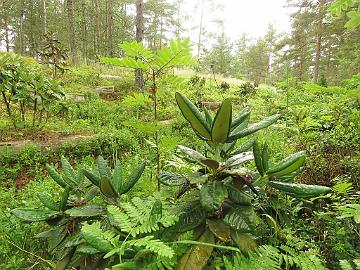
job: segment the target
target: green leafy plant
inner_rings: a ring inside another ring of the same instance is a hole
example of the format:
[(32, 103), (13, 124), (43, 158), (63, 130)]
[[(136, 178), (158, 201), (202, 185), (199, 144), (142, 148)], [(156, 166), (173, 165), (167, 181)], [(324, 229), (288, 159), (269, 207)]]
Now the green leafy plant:
[(328, 269), (324, 267), (323, 263), (316, 253), (311, 251), (301, 252), (292, 247), (283, 245), (280, 249), (267, 245), (263, 245), (250, 252), (247, 256), (240, 254), (236, 254), (233, 259), (233, 264), (225, 256), (224, 258), (225, 270), (232, 270), (241, 269), (248, 270), (253, 269), (255, 265), (258, 269), (265, 270), (269, 270), (292, 269), (292, 267), (297, 267), (297, 269), (305, 270), (308, 269), (320, 269), (324, 270)]
[(354, 259), (353, 262), (353, 264), (350, 262), (346, 260), (340, 260), (340, 264), (341, 270), (359, 270), (360, 268), (360, 259)]
[(107, 230), (102, 230), (100, 221), (90, 224), (85, 224), (82, 229), (85, 240), (94, 248), (100, 252), (105, 253), (104, 258), (117, 257), (112, 264), (114, 269), (156, 269), (167, 266), (174, 265), (176, 261), (176, 255), (172, 247), (162, 241), (160, 231), (173, 225), (178, 219), (177, 215), (171, 212), (168, 204), (165, 199), (160, 196), (151, 196), (144, 199), (134, 197), (130, 202), (122, 203), (118, 206), (113, 205), (109, 205), (107, 209), (108, 217), (110, 222), (113, 227)]
[[(44, 221), (52, 227), (48, 230), (44, 231), (37, 235), (38, 238), (46, 238), (49, 252), (55, 255), (58, 261), (56, 269), (66, 269), (67, 265), (80, 266), (88, 265), (89, 269), (95, 265), (101, 266), (105, 264), (101, 256), (96, 256), (92, 259), (92, 263), (89, 263), (90, 256), (97, 253), (84, 242), (81, 230), (83, 221), (92, 222), (96, 220), (101, 220), (106, 214), (106, 201), (119, 196), (129, 191), (138, 180), (144, 169), (144, 164), (133, 171), (126, 181), (122, 181), (121, 164), (117, 161), (113, 171), (109, 168), (105, 160), (100, 156), (98, 159), (98, 175), (88, 170), (83, 170), (75, 171), (66, 158), (62, 156), (61, 161), (63, 174), (59, 174), (51, 165), (46, 166), (51, 177), (63, 190), (59, 198), (48, 193), (43, 192), (37, 194), (39, 200), (44, 208), (17, 208), (12, 210), (12, 213), (20, 219), (30, 222), (40, 222)], [(105, 196), (101, 196), (105, 201), (100, 198), (96, 199), (101, 193)]]
[(357, 9), (346, 12), (346, 16), (347, 15), (349, 19), (346, 23), (345, 26), (346, 28), (353, 29), (357, 28), (360, 24), (360, 8), (359, 1), (357, 0), (337, 0), (332, 3), (328, 9), (331, 15), (338, 17), (342, 14), (342, 12), (346, 11), (351, 7), (356, 5)]
[[(0, 53), (0, 92), (2, 96), (2, 101), (5, 107), (7, 116), (15, 128), (24, 128), (28, 127), (37, 128), (42, 128), (51, 115), (51, 107), (62, 100), (64, 95), (58, 82), (47, 78), (46, 74), (42, 71), (39, 65), (31, 59), (25, 58), (14, 54), (4, 53)], [(27, 118), (29, 115), (32, 119), (31, 124), (28, 123)]]
[[(154, 122), (158, 122), (158, 80), (176, 67), (183, 66), (192, 66), (196, 64), (196, 60), (192, 55), (190, 41), (189, 39), (179, 39), (170, 41), (168, 46), (162, 46), (161, 48), (154, 52), (147, 48), (141, 43), (134, 41), (130, 43), (124, 43), (120, 46), (124, 53), (124, 57), (120, 59), (116, 58), (109, 58), (105, 57), (101, 59), (102, 63), (129, 68), (142, 71), (148, 77), (150, 82), (149, 89), (150, 94), (152, 95), (153, 105)], [(157, 176), (159, 175), (161, 164), (160, 158), (159, 135), (156, 129), (154, 133), (154, 139), (156, 147), (157, 171)], [(160, 188), (160, 183), (157, 187)]]
[[(162, 172), (160, 176), (160, 182), (169, 186), (181, 186), (178, 198), (189, 192), (194, 195), (181, 206), (179, 222), (172, 229), (175, 234), (181, 232), (192, 230), (200, 231), (196, 239), (201, 242), (209, 243), (209, 246), (199, 246), (190, 249), (179, 261), (175, 269), (201, 269), (205, 266), (213, 251), (213, 246), (216, 242), (233, 243), (237, 244), (240, 250), (247, 252), (256, 246), (254, 238), (259, 221), (252, 204), (253, 195), (261, 196), (267, 186), (286, 192), (293, 197), (315, 197), (330, 191), (328, 187), (288, 184), (299, 172), (305, 160), (305, 155), (302, 151), (283, 160), (276, 165), (270, 166), (268, 154), (268, 148), (266, 144), (260, 149), (256, 138), (252, 138), (236, 149), (236, 141), (269, 126), (279, 119), (281, 115), (273, 115), (257, 123), (249, 125), (250, 112), (248, 108), (243, 109), (236, 118), (232, 118), (232, 105), (229, 99), (223, 101), (214, 118), (206, 109), (203, 115), (192, 102), (180, 93), (176, 93), (176, 100), (183, 115), (190, 123), (197, 136), (205, 142), (208, 154), (204, 155), (196, 150), (183, 146), (178, 146), (186, 161), (196, 164), (200, 167), (198, 171), (187, 175), (171, 172)], [(257, 172), (249, 170), (244, 164), (254, 158)], [(248, 151), (252, 146), (254, 151)]]
[(127, 192), (134, 186), (141, 176), (145, 168), (145, 161), (136, 168), (133, 171), (128, 178), (124, 181), (122, 173), (122, 168), (121, 164), (117, 159), (113, 173), (102, 156), (99, 156), (97, 160), (97, 173), (89, 170), (83, 170), (84, 175), (89, 179), (91, 183), (99, 188), (103, 195), (104, 195), (108, 198), (116, 198)]
[(245, 95), (253, 93), (257, 92), (256, 91), (256, 87), (254, 83), (249, 82), (246, 82), (242, 83), (239, 87), (239, 91), (241, 95)]
[(43, 46), (39, 52), (41, 59), (41, 63), (45, 65), (47, 65), (52, 68), (52, 74), (54, 79), (57, 75), (57, 73), (59, 70), (62, 75), (65, 72), (66, 68), (66, 61), (67, 55), (65, 51), (62, 47), (62, 46), (61, 42), (57, 39), (56, 34), (50, 32), (45, 34), (43, 44), (44, 42)]

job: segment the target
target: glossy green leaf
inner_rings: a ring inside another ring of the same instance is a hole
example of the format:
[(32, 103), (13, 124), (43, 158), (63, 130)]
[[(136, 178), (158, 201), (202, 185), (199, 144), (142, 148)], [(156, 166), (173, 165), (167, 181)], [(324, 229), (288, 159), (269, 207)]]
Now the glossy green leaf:
[(201, 163), (214, 170), (216, 170), (219, 166), (220, 165), (218, 161), (211, 159), (207, 158), (203, 160), (202, 159)]
[(230, 99), (226, 99), (226, 100), (222, 102), (221, 106), (217, 112), (217, 113), (213, 122), (211, 133), (212, 141), (215, 142), (220, 143), (224, 143), (227, 139), (230, 132), (232, 117), (232, 106), (231, 101)]
[(84, 205), (86, 206), (82, 206), (74, 207), (65, 211), (65, 213), (73, 217), (89, 217), (100, 216), (106, 214), (106, 210), (104, 207), (97, 205)]
[(230, 227), (221, 220), (219, 219), (207, 219), (207, 224), (209, 228), (210, 231), (220, 240), (226, 242), (229, 240), (230, 236)]
[(66, 184), (73, 185), (77, 185), (78, 183), (76, 182), (77, 178), (76, 179), (76, 174), (73, 168), (66, 158), (63, 156), (61, 156), (61, 161), (62, 167), (64, 174), (65, 178), (64, 180), (68, 183)]
[(231, 157), (227, 160), (225, 162), (223, 165), (223, 167), (230, 168), (237, 166), (245, 162), (253, 159), (254, 157), (253, 153), (251, 152), (245, 152), (238, 154)]
[(100, 177), (94, 173), (88, 170), (83, 170), (83, 173), (87, 179), (89, 179), (91, 183), (99, 187), (100, 185)]
[(207, 159), (205, 156), (198, 152), (190, 148), (180, 145), (178, 145), (178, 147), (183, 153), (187, 155), (194, 161), (200, 164), (205, 165), (205, 164), (201, 162)]
[(33, 222), (45, 221), (53, 219), (59, 217), (61, 214), (61, 212), (54, 211), (50, 210), (37, 209), (25, 208), (16, 208), (11, 211), (14, 215), (23, 220)]
[(228, 197), (228, 193), (226, 188), (223, 183), (219, 182), (211, 182), (213, 183), (208, 183), (201, 187), (200, 194), (200, 202), (203, 207), (207, 210), (211, 212), (215, 211), (221, 207), (224, 200)]
[(299, 169), (289, 174), (283, 175), (285, 176), (276, 177), (276, 180), (282, 182), (292, 182), (295, 178), (297, 176), (302, 172), (304, 171), (304, 167), (300, 167)]
[(278, 120), (281, 116), (280, 114), (276, 114), (276, 115), (271, 116), (242, 130), (240, 131), (238, 131), (234, 130), (230, 135), (228, 141), (231, 141), (239, 139), (249, 135), (256, 132), (269, 126)]
[[(176, 266), (174, 269), (177, 270), (201, 270), (207, 263), (212, 253), (214, 247), (210, 246), (198, 245), (194, 245), (181, 257)], [(201, 236), (198, 240), (200, 242), (204, 242), (213, 244), (215, 243), (215, 239), (213, 234), (208, 230), (206, 230)]]
[(297, 184), (279, 182), (273, 181), (269, 181), (269, 186), (284, 192), (293, 197), (300, 197), (304, 198), (309, 197), (315, 197), (331, 192), (331, 188), (324, 186), (315, 185)]
[(236, 207), (232, 209), (229, 213), (226, 214), (224, 218), (224, 222), (228, 224), (232, 229), (241, 233), (246, 233), (251, 232), (255, 229), (256, 225), (256, 219), (257, 219), (256, 215), (252, 206), (236, 206)]
[(231, 185), (227, 186), (229, 197), (230, 200), (237, 204), (241, 205), (245, 205), (250, 206), (251, 204), (252, 197), (246, 193)]
[(123, 194), (128, 192), (137, 182), (140, 178), (144, 171), (145, 170), (146, 162), (143, 162), (134, 169), (133, 170), (133, 171), (127, 179), (127, 180), (123, 185), (121, 193)]
[(195, 105), (191, 102), (184, 96), (181, 94), (177, 92), (175, 96), (176, 98), (177, 103), (185, 119), (190, 122), (191, 125), (194, 130), (203, 137), (209, 140), (211, 140), (211, 136), (210, 131), (205, 120), (200, 112)]
[(52, 196), (49, 194), (45, 192), (40, 192), (36, 194), (39, 199), (43, 205), (51, 210), (55, 211), (59, 211), (59, 204), (53, 200)]
[(54, 168), (48, 164), (46, 164), (46, 167), (49, 174), (54, 181), (62, 187), (65, 188), (68, 186), (66, 182), (63, 179), (60, 174), (58, 174)]
[(182, 209), (180, 213), (179, 214), (179, 219), (175, 226), (174, 225), (171, 229), (177, 232), (185, 232), (193, 229), (197, 227), (205, 222), (206, 214), (206, 213), (201, 206), (199, 201), (195, 201), (186, 205), (185, 209)]
[(122, 168), (121, 164), (119, 160), (116, 160), (115, 166), (113, 174), (112, 183), (115, 190), (118, 194), (119, 195), (121, 195), (122, 187)]
[(236, 231), (232, 231), (231, 233), (231, 237), (236, 244), (243, 253), (247, 253), (252, 250), (254, 250), (257, 246), (255, 241), (251, 235), (246, 233), (240, 233)]
[(170, 186), (179, 186), (184, 184), (186, 180), (186, 177), (180, 174), (163, 171), (161, 171), (159, 178), (159, 180), (162, 184)]
[(62, 211), (66, 209), (67, 204), (70, 193), (70, 187), (66, 187), (64, 191), (60, 201), (60, 210), (62, 210)]
[(105, 176), (109, 179), (111, 179), (111, 171), (108, 165), (106, 160), (101, 156), (98, 156), (97, 160), (97, 164), (100, 177), (101, 178)]
[(92, 200), (94, 198), (99, 194), (99, 188), (97, 186), (93, 186), (89, 188), (89, 189), (84, 196), (84, 200), (88, 202)]
[(213, 125), (213, 120), (214, 120), (211, 114), (208, 109), (204, 107), (204, 111), (206, 123), (208, 124), (209, 131)]
[(262, 166), (265, 173), (269, 170), (269, 147), (267, 143), (264, 143), (262, 151)]
[(67, 235), (67, 230), (66, 225), (62, 225), (64, 226), (58, 226), (47, 231), (44, 231), (34, 236), (37, 238), (43, 238), (47, 240), (48, 248), (49, 251), (51, 252), (57, 247), (61, 244)]
[(253, 150), (254, 156), (256, 167), (261, 176), (265, 175), (264, 174), (264, 170), (262, 160), (262, 151), (260, 149), (259, 145), (257, 141), (255, 141), (253, 145)]
[(108, 177), (104, 176), (100, 179), (100, 189), (103, 194), (107, 197), (116, 197), (117, 195)]
[(303, 150), (294, 154), (286, 158), (281, 161), (275, 166), (271, 168), (267, 171), (267, 175), (272, 176), (281, 176), (289, 174), (299, 169), (303, 164), (305, 162), (306, 154)]
[[(239, 125), (243, 124), (243, 123), (248, 121), (248, 120), (250, 116), (250, 111), (248, 107), (245, 107), (245, 108), (241, 110), (236, 118), (232, 121), (231, 126), (231, 130), (238, 128)], [(242, 129), (246, 127), (247, 126), (247, 122), (246, 124), (246, 126), (242, 128)]]

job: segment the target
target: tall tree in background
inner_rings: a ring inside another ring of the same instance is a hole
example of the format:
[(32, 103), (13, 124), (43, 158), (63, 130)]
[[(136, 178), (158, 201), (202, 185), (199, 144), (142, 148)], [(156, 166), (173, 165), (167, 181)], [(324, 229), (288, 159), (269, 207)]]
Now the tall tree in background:
[(100, 16), (99, 5), (99, 1), (97, 0), (93, 0), (94, 12), (94, 23), (95, 27), (94, 28), (94, 49), (95, 57), (99, 57), (98, 56), (100, 53)]
[[(12, 5), (11, 5), (9, 0), (2, 0), (0, 3), (1, 3), (0, 7), (1, 23), (1, 29), (0, 34), (2, 32), (6, 50), (8, 52), (10, 52), (10, 40), (9, 21), (9, 15), (8, 10), (10, 10)], [(0, 40), (1, 42), (1, 38)]]
[(176, 3), (171, 3), (166, 0), (148, 0), (144, 5), (144, 17), (145, 33), (144, 38), (148, 43), (150, 48), (154, 50), (161, 48), (165, 44), (169, 41), (169, 36), (173, 36), (176, 35), (176, 32), (179, 27), (178, 25)]
[(323, 28), (323, 23), (325, 8), (325, 0), (319, 0), (318, 3), (317, 25), (316, 38), (316, 44), (315, 55), (314, 64), (313, 81), (316, 82), (318, 81), (319, 71), (320, 60), (322, 44)]
[(276, 32), (276, 30), (272, 24), (269, 24), (268, 27), (266, 35), (264, 37), (264, 41), (267, 48), (267, 56), (266, 71), (265, 82), (270, 83), (268, 82), (272, 82), (272, 73), (271, 71), (273, 63), (274, 62), (277, 55), (277, 50), (278, 36)]
[(82, 5), (81, 3), (82, 11), (82, 51), (83, 59), (86, 63), (88, 56), (87, 52), (88, 42), (88, 20), (87, 5), (86, 0), (82, 0)]
[[(138, 42), (142, 42), (144, 37), (144, 20), (143, 9), (144, 5), (143, 0), (136, 0), (136, 41)], [(136, 68), (135, 73), (135, 84), (137, 88), (143, 91), (144, 89), (144, 81), (143, 74), (142, 70)]]
[(77, 62), (77, 48), (76, 39), (75, 28), (74, 11), (73, 0), (67, 0), (67, 7), (68, 19), (70, 35), (70, 47), (72, 62), (75, 63)]
[(43, 36), (46, 34), (47, 30), (47, 15), (46, 0), (40, 0), (40, 10), (41, 28), (41, 32)]
[(111, 57), (113, 54), (113, 36), (112, 32), (113, 24), (113, 7), (112, 0), (106, 0), (106, 30), (107, 52)]
[(204, 10), (204, 8), (205, 0), (201, 0), (201, 6), (200, 11), (201, 11), (199, 27), (198, 39), (197, 50), (197, 54), (198, 60), (200, 57), (200, 52), (202, 45), (203, 26)]

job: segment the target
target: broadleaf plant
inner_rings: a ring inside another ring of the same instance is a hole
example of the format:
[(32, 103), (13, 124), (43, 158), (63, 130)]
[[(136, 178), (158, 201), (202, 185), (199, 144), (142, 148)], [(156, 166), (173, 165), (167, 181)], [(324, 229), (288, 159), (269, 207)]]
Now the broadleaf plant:
[(92, 256), (99, 253), (103, 250), (94, 247), (83, 239), (82, 227), (84, 222), (93, 222), (103, 220), (107, 214), (107, 205), (114, 203), (115, 199), (128, 192), (135, 184), (139, 179), (144, 171), (145, 163), (143, 163), (134, 169), (126, 181), (123, 179), (120, 162), (116, 160), (114, 170), (111, 169), (103, 157), (99, 156), (97, 160), (97, 172), (93, 172), (88, 170), (75, 170), (65, 157), (61, 157), (62, 174), (58, 173), (53, 166), (47, 164), (46, 168), (52, 179), (61, 187), (60, 198), (45, 192), (39, 193), (37, 195), (41, 204), (38, 208), (17, 208), (12, 210), (12, 213), (19, 218), (28, 222), (39, 222), (44, 221), (52, 227), (44, 231), (37, 235), (38, 238), (43, 238), (47, 240), (49, 252), (55, 255), (58, 260), (56, 270), (68, 269), (70, 265), (74, 267), (82, 267), (82, 269), (94, 269), (89, 263), (89, 257), (92, 257), (92, 262), (96, 267), (105, 266), (108, 262), (102, 258), (104, 256)]
[[(187, 175), (165, 171), (160, 174), (160, 183), (171, 186), (181, 186), (177, 198), (188, 198), (186, 194), (191, 193), (190, 199), (186, 199), (176, 211), (180, 212), (178, 223), (167, 231), (168, 236), (176, 237), (177, 234), (190, 230), (194, 230), (194, 240), (211, 244), (194, 246), (179, 260), (175, 269), (202, 269), (210, 257), (213, 250), (213, 244), (220, 243), (237, 245), (240, 251), (247, 252), (256, 245), (254, 240), (259, 219), (252, 204), (253, 196), (260, 196), (266, 188), (273, 188), (283, 191), (292, 196), (302, 198), (315, 197), (330, 191), (328, 187), (289, 183), (300, 172), (305, 160), (305, 152), (299, 152), (283, 160), (274, 166), (270, 166), (269, 157), (269, 148), (267, 144), (260, 146), (255, 137), (249, 139), (242, 145), (236, 149), (237, 140), (248, 136), (275, 123), (280, 118), (278, 114), (268, 117), (257, 123), (249, 125), (250, 110), (246, 108), (241, 111), (237, 117), (232, 117), (232, 105), (229, 99), (225, 100), (221, 105), (214, 119), (205, 109), (204, 115), (193, 103), (180, 93), (175, 93), (176, 101), (184, 117), (190, 124), (195, 133), (206, 145), (207, 153), (202, 153), (184, 146), (178, 146), (185, 160), (199, 166), (199, 170)], [(254, 159), (256, 171), (249, 170), (244, 164)]]
[[(159, 85), (158, 81), (163, 77), (170, 73), (176, 67), (189, 67), (194, 66), (198, 63), (191, 53), (192, 48), (189, 37), (183, 40), (179, 39), (171, 39), (168, 46), (163, 46), (154, 52), (140, 43), (136, 41), (130, 43), (126, 42), (120, 45), (120, 47), (123, 53), (122, 58), (113, 58), (105, 57), (101, 58), (101, 62), (105, 64), (109, 64), (126, 68), (133, 69), (137, 72), (145, 73), (147, 80), (145, 84), (149, 89), (140, 89), (143, 91), (147, 90), (151, 95), (153, 102), (153, 107), (154, 123), (150, 123), (152, 127), (158, 127), (158, 95)], [(158, 128), (155, 128), (153, 132), (157, 163), (156, 166), (156, 176), (159, 177), (160, 168), (161, 166), (160, 155), (160, 138)], [(200, 134), (205, 137), (210, 135), (204, 129)], [(146, 125), (146, 131), (150, 133), (151, 127)], [(131, 126), (136, 128), (136, 124), (132, 123)], [(158, 181), (158, 189), (160, 189), (160, 185)]]

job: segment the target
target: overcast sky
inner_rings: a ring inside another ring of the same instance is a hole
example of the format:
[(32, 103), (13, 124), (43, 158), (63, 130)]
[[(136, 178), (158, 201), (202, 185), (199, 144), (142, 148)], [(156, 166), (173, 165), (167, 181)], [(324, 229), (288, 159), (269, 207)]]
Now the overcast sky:
[[(237, 39), (242, 33), (246, 33), (254, 38), (265, 35), (269, 23), (272, 23), (279, 32), (290, 32), (289, 10), (284, 7), (287, 0), (216, 0), (224, 5), (224, 10), (219, 9), (213, 13), (206, 12), (204, 20), (204, 23), (208, 31), (220, 31), (218, 26), (212, 21), (218, 19), (224, 19), (225, 23), (225, 33), (233, 40)], [(183, 8), (191, 18), (191, 24), (199, 25), (201, 11), (200, 8), (196, 9), (194, 7), (196, 3), (202, 0), (185, 0)], [(192, 40), (194, 41), (195, 36), (198, 31), (198, 26), (197, 29), (192, 32)], [(190, 24), (190, 20), (185, 23)]]

